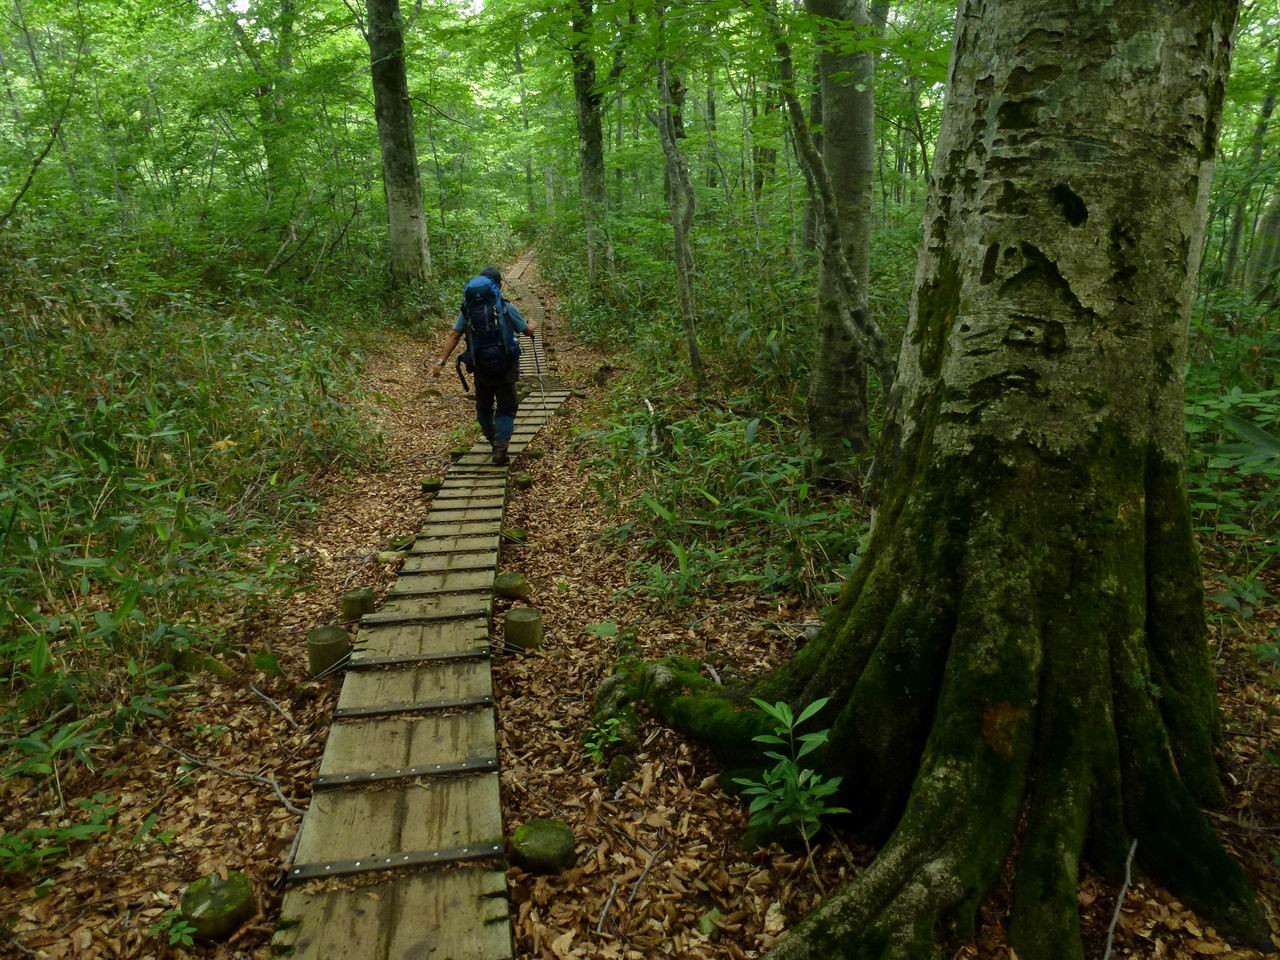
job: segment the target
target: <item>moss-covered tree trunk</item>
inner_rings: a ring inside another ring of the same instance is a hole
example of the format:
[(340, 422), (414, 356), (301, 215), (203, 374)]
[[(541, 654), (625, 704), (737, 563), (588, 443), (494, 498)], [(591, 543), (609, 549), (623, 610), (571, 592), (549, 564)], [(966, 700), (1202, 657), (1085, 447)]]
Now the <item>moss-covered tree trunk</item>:
[[(1076, 900), (1079, 860), (1114, 875), (1136, 838), (1138, 863), (1222, 929), (1262, 947), (1268, 942), (1255, 896), (1200, 811), (1223, 797), (1213, 754), (1220, 734), (1199, 572), (1183, 481), (1183, 372), (1187, 325), (1237, 4), (1204, 0), (1172, 7), (1149, 0), (1080, 5), (1069, 0), (963, 0), (909, 325), (899, 362), (898, 403), (879, 452), (885, 463), (877, 522), (866, 554), (820, 633), (783, 669), (753, 691), (799, 704), (832, 697), (819, 722), (833, 728), (825, 765), (844, 779), (855, 820), (884, 846), (872, 866), (797, 927), (771, 958), (934, 958), (940, 941), (970, 932), (977, 907), (1014, 856), (1011, 938), (1021, 960), (1082, 958)], [(761, 720), (676, 663), (633, 672), (658, 714), (740, 760)]]

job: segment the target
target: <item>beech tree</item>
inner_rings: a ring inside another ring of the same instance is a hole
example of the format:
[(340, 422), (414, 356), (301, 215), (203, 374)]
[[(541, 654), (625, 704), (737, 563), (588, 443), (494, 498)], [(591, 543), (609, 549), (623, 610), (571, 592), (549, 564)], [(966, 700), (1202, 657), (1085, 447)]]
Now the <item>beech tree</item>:
[(600, 695), (602, 707), (643, 697), (666, 722), (709, 741), (728, 763), (758, 762), (750, 738), (768, 725), (740, 694), (807, 703), (831, 697), (821, 716), (831, 730), (824, 767), (844, 776), (844, 800), (862, 831), (885, 846), (851, 887), (834, 894), (769, 955), (774, 959), (939, 957), (939, 941), (973, 930), (976, 910), (1016, 848), (1010, 939), (1022, 960), (1082, 958), (1076, 901), (1080, 858), (1110, 877), (1121, 874), (1133, 840), (1138, 863), (1212, 922), (1258, 948), (1270, 944), (1255, 895), (1200, 810), (1223, 799), (1214, 753), (1220, 734), (1197, 558), (1184, 483), (1183, 371), (1188, 323), (1237, 5), (1233, 0), (1201, 0), (1172, 12), (1153, 0), (1081, 6), (1062, 0), (962, 0), (910, 318), (897, 369), (895, 412), (883, 435), (880, 504), (869, 546), (819, 633), (783, 668), (744, 691), (724, 692), (687, 660), (623, 661)]
[(378, 135), (382, 154), (383, 175), (388, 218), (390, 268), (393, 283), (397, 285), (412, 283), (431, 275), (431, 264), (414, 134), (413, 116), (404, 57), (403, 23), (398, 0), (367, 0), (368, 25), (367, 30)]
[[(829, 42), (821, 43), (818, 60), (820, 81), (815, 112), (822, 120), (822, 140), (818, 145), (835, 193), (843, 251), (858, 284), (858, 309), (866, 312), (871, 239), (871, 218), (875, 139), (874, 55), (868, 50), (847, 51)], [(837, 300), (841, 297), (838, 281), (827, 257), (819, 257), (816, 339), (807, 403), (810, 436), (830, 460), (842, 456), (846, 447), (860, 453), (868, 443), (867, 362), (842, 318)], [(806, 10), (846, 29), (868, 33), (873, 17), (864, 0), (806, 0)], [(876, 13), (877, 24), (884, 24), (884, 5)]]

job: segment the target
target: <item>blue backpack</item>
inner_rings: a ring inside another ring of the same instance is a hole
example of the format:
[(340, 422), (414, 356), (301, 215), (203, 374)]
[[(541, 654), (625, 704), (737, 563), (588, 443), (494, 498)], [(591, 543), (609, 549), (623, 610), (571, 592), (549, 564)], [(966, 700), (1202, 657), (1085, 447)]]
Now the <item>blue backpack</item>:
[(461, 360), (468, 370), (488, 380), (500, 379), (509, 374), (516, 360), (503, 321), (505, 310), (498, 287), (486, 277), (478, 276), (466, 283), (461, 309), (467, 346)]

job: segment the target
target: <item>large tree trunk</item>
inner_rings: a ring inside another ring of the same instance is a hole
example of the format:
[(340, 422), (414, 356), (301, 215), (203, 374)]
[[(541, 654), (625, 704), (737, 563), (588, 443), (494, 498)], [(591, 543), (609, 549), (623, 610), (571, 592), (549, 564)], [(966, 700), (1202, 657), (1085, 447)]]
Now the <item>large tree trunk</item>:
[(1272, 297), (1277, 287), (1278, 274), (1280, 274), (1280, 190), (1273, 190), (1257, 226), (1246, 272), (1246, 287), (1256, 300), (1261, 302)]
[[(1261, 948), (1270, 943), (1256, 898), (1198, 807), (1223, 798), (1214, 757), (1219, 729), (1199, 570), (1184, 484), (1183, 373), (1188, 321), (1237, 4), (1202, 1), (1171, 14), (1155, 0), (1083, 8), (1070, 0), (963, 0), (912, 307), (895, 386), (900, 398), (879, 449), (885, 468), (881, 503), (869, 548), (820, 632), (785, 668), (754, 687), (756, 694), (800, 704), (831, 697), (818, 722), (832, 729), (824, 766), (844, 776), (845, 800), (866, 832), (887, 841), (873, 865), (791, 932), (771, 960), (941, 957), (937, 938), (968, 937), (978, 908), (1016, 846), (1010, 939), (1021, 960), (1082, 960), (1076, 899), (1079, 860), (1114, 876), (1135, 839), (1138, 863), (1220, 928)], [(664, 720), (708, 740), (728, 759), (741, 761), (765, 721), (680, 661), (621, 667)]]
[(403, 51), (402, 19), (398, 0), (366, 0), (371, 67), (376, 117), (383, 162), (384, 187), (388, 212), (390, 265), (392, 281), (397, 286), (413, 283), (430, 276), (431, 264), (414, 135), (413, 111), (409, 94)]
[(610, 272), (611, 253), (603, 226), (606, 203), (606, 187), (601, 110), (602, 96), (596, 88), (596, 62), (591, 47), (593, 0), (576, 0), (570, 22), (574, 38), (570, 48), (573, 70), (577, 125), (579, 137), (579, 171), (586, 235), (588, 281), (593, 288), (600, 278)]
[[(835, 194), (843, 252), (856, 280), (859, 299), (853, 309), (867, 311), (874, 160), (874, 56), (870, 51), (842, 52), (839, 45), (821, 42), (818, 60), (823, 134), (821, 144), (824, 162)], [(808, 423), (812, 442), (821, 449), (828, 464), (866, 449), (868, 438), (867, 368), (853, 335), (843, 320), (838, 300), (843, 294), (827, 257), (819, 260), (815, 342), (807, 401)], [(871, 20), (864, 0), (806, 0), (808, 12), (845, 27), (867, 32)]]

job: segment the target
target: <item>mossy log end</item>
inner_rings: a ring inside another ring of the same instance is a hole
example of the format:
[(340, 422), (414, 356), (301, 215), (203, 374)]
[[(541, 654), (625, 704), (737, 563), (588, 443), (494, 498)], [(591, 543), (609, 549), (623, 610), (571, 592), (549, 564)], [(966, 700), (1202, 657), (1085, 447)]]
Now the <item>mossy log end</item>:
[(313, 678), (329, 672), (351, 652), (351, 641), (346, 629), (340, 625), (328, 625), (315, 628), (309, 632), (307, 640), (310, 674)]
[(504, 621), (504, 642), (509, 646), (524, 650), (533, 650), (542, 647), (544, 639), (542, 616), (540, 611), (531, 607), (514, 607), (507, 611)]
[(344, 593), (341, 598), (341, 605), (342, 617), (344, 621), (353, 621), (358, 620), (366, 614), (374, 612), (375, 606), (375, 597), (372, 589), (366, 587), (351, 590)]

